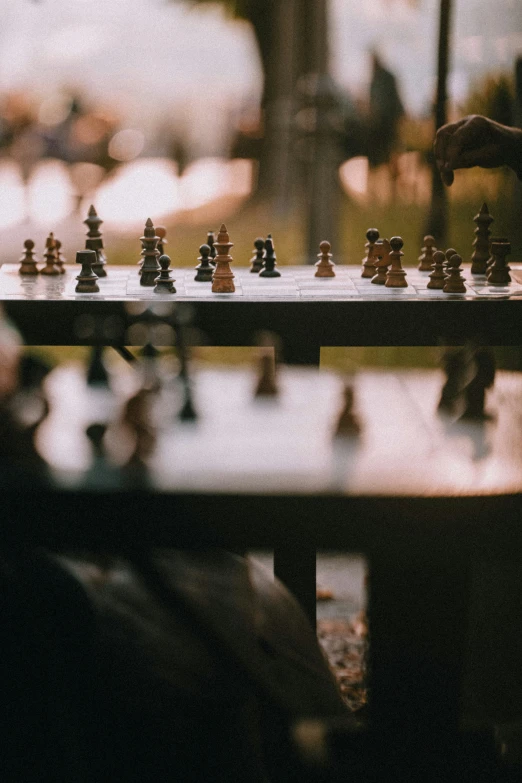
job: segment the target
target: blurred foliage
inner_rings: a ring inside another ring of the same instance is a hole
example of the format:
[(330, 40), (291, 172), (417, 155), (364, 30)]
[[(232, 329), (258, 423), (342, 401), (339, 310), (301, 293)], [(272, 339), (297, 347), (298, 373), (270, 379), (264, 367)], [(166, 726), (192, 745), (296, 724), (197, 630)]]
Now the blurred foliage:
[(515, 93), (513, 76), (505, 74), (498, 74), (488, 76), (471, 90), (469, 97), (463, 106), (463, 114), (480, 114), (505, 125), (511, 125), (514, 117), (514, 103)]

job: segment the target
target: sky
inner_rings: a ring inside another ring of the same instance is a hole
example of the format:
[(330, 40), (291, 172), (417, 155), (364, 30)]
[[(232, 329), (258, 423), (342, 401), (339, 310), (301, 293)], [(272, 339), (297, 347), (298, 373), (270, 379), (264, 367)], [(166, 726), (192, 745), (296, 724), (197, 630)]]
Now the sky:
[[(90, 95), (110, 98), (114, 106), (123, 110), (131, 122), (148, 125), (178, 106), (178, 121), (195, 123), (202, 138), (210, 137), (227, 118), (227, 111), (258, 100), (261, 88), (261, 69), (252, 32), (247, 23), (230, 20), (219, 5), (191, 6), (185, 3), (165, 0), (0, 0), (0, 90), (26, 85), (45, 94), (57, 84), (83, 84)], [(399, 76), (404, 102), (409, 110), (419, 114), (428, 108), (433, 95), (438, 21), (438, 0), (359, 0), (330, 0), (331, 62), (333, 75), (343, 86), (363, 92), (369, 76), (368, 48), (377, 46), (389, 67)], [(488, 70), (511, 70), (515, 54), (522, 54), (522, 3), (518, 0), (455, 0), (451, 87), (453, 98), (461, 101), (474, 78)], [(187, 110), (179, 113), (180, 104)]]

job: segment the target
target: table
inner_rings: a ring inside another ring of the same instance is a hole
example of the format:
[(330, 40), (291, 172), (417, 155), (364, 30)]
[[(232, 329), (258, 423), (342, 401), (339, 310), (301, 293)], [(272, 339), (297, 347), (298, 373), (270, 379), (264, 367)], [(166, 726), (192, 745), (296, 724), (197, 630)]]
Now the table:
[(72, 473), (89, 465), (81, 441), (87, 421), (115, 413), (89, 394), (77, 370), (58, 370), (49, 381), (49, 395), (57, 404), (41, 434), (41, 449), (62, 472), (63, 490), (34, 493), (4, 498), (5, 535), (9, 534), (9, 520), (18, 538), (25, 523), (32, 542), (63, 549), (85, 545), (117, 550), (122, 537), (160, 546), (222, 546), (230, 549), (275, 548), (275, 569), (310, 611), (315, 598), (315, 550), (342, 549), (365, 553), (370, 565), (371, 720), (380, 742), (401, 755), (405, 736), (420, 760), (427, 746), (446, 747), (450, 758), (461, 719), (460, 703), (472, 565), (477, 558), (493, 552), (518, 560), (522, 551), (522, 404), (522, 377), (515, 373), (499, 373), (486, 403), (494, 418), (481, 424), (443, 421), (434, 413), (443, 375), (435, 371), (364, 372), (354, 378), (356, 405), (363, 429), (361, 440), (334, 441), (331, 435), (341, 401), (342, 381), (332, 373), (286, 367), (281, 373), (279, 401), (252, 401), (253, 372), (203, 369), (195, 377), (195, 399), (202, 415), (198, 425), (173, 424), (175, 410), (158, 405), (164, 421), (152, 463), (158, 487), (127, 492), (79, 488)]
[[(409, 287), (405, 289), (386, 289), (360, 277), (360, 266), (337, 266), (335, 278), (315, 279), (312, 267), (281, 267), (281, 278), (264, 281), (244, 268), (236, 268), (236, 294), (211, 294), (210, 283), (193, 283), (194, 269), (174, 269), (178, 294), (166, 300), (189, 304), (192, 321), (202, 343), (217, 346), (254, 345), (262, 330), (269, 330), (281, 339), (283, 361), (318, 365), (322, 346), (419, 345), (460, 344), (469, 338), (486, 345), (522, 345), (522, 270), (513, 268), (513, 283), (505, 288), (488, 287), (484, 278), (471, 278), (468, 266), (463, 272), (470, 281), (466, 294), (447, 294), (427, 289), (428, 274), (408, 268)], [(68, 266), (65, 276), (22, 278), (13, 264), (4, 264), (0, 269), (0, 302), (21, 331), (26, 343), (37, 345), (89, 345), (96, 341), (116, 345), (127, 345), (127, 330), (139, 310), (153, 303), (165, 303), (165, 296), (153, 294), (151, 289), (140, 287), (136, 267), (108, 267), (108, 277), (100, 280), (100, 294), (74, 294), (76, 267)]]

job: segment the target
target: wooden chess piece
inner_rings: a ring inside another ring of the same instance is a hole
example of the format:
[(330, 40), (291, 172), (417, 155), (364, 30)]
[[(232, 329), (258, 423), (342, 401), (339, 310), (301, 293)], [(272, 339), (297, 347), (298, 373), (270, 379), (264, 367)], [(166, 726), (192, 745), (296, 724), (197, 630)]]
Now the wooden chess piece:
[(376, 269), (375, 262), (376, 258), (375, 251), (375, 244), (379, 239), (379, 231), (374, 228), (370, 228), (366, 233), (367, 242), (365, 244), (366, 254), (362, 261), (361, 278), (372, 278), (376, 273)]
[(330, 242), (325, 240), (320, 243), (320, 252), (318, 256), (319, 261), (315, 265), (316, 268), (315, 277), (320, 277), (324, 278), (329, 277), (335, 277), (335, 265), (332, 261), (331, 246)]
[(449, 273), (448, 264), (449, 266), (449, 261), (452, 256), (457, 253), (456, 249), (452, 248), (448, 248), (445, 252), (445, 261), (444, 266), (446, 275), (450, 274)]
[(393, 236), (390, 241), (391, 251), (389, 255), (390, 265), (386, 275), (386, 287), (398, 288), (407, 287), (406, 272), (402, 267), (401, 260), (404, 254), (402, 250), (403, 244), (402, 238), (398, 236)]
[(278, 389), (276, 379), (275, 358), (272, 352), (268, 353), (263, 353), (260, 358), (259, 363), (260, 370), (259, 377), (255, 392), (255, 397), (263, 397), (276, 396), (278, 393)]
[(96, 261), (93, 266), (93, 270), (98, 277), (103, 277), (108, 276), (105, 267), (107, 262), (105, 255), (102, 235), (99, 228), (103, 221), (98, 215), (92, 204), (89, 209), (87, 218), (83, 222), (88, 227), (87, 238), (85, 244), (85, 249), (96, 251)]
[(194, 281), (204, 282), (208, 282), (212, 281), (213, 274), (215, 269), (210, 262), (210, 253), (211, 249), (209, 245), (205, 244), (202, 244), (199, 249), (200, 254), (198, 258), (198, 265), (195, 267), (197, 271)]
[(159, 256), (165, 255), (165, 245), (169, 243), (166, 239), (166, 235), (167, 231), (165, 226), (160, 225), (155, 227), (156, 234), (159, 238), (157, 247)]
[(265, 243), (265, 254), (263, 267), (259, 273), (259, 277), (273, 278), (281, 276), (281, 273), (275, 269), (276, 263), (276, 257), (272, 235), (268, 233)]
[(511, 277), (509, 273), (510, 269), (505, 257), (511, 252), (511, 244), (507, 241), (497, 239), (493, 239), (490, 246), (491, 256), (493, 260), (488, 269), (487, 274), (487, 281), (490, 286), (504, 286), (509, 285), (511, 281)]
[(34, 250), (35, 242), (28, 238), (24, 243), (24, 247), (25, 249), (23, 254), (20, 258), (19, 274), (24, 275), (38, 275), (37, 260)]
[(433, 255), (433, 262), (432, 266), (433, 270), (429, 276), (429, 281), (427, 284), (427, 289), (432, 289), (443, 290), (446, 278), (446, 274), (444, 270), (445, 256), (444, 252), (436, 250)]
[(254, 242), (254, 254), (250, 260), (250, 272), (258, 274), (261, 270), (263, 266), (264, 262), (264, 255), (265, 251), (264, 246), (265, 241), (262, 237), (258, 237)]
[(446, 376), (446, 380), (442, 388), (438, 406), (439, 411), (453, 416), (461, 414), (465, 396), (465, 390), (476, 374), (476, 365), (474, 361), (474, 354), (468, 344), (458, 349), (446, 349), (442, 358), (443, 369)]
[(161, 270), (159, 275), (156, 279), (156, 283), (154, 289), (154, 293), (177, 293), (174, 284), (175, 280), (171, 276), (171, 271), (170, 266), (171, 260), (169, 256), (163, 253), (158, 260)]
[(344, 404), (336, 426), (335, 436), (340, 437), (351, 437), (358, 436), (361, 430), (359, 422), (353, 411), (354, 396), (353, 387), (347, 384), (344, 389)]
[(157, 246), (159, 238), (156, 234), (152, 221), (149, 217), (146, 222), (143, 236), (140, 239), (143, 249), (143, 260), (140, 275), (140, 284), (143, 286), (154, 286), (160, 269), (158, 262), (158, 253)]
[(486, 275), (488, 261), (490, 257), (489, 246), (489, 242), (490, 232), (489, 228), (493, 220), (490, 214), (486, 203), (483, 204), (479, 212), (473, 219), (477, 226), (474, 232), (476, 237), (473, 243), (474, 251), (471, 257), (471, 273), (474, 275)]
[(66, 261), (65, 257), (62, 255), (61, 250), (62, 244), (60, 240), (56, 239), (55, 238), (56, 259), (56, 263), (58, 267), (61, 274), (65, 274), (66, 270), (64, 265)]
[(387, 239), (376, 240), (374, 248), (374, 265), (376, 269), (376, 274), (372, 277), (371, 282), (372, 284), (385, 285), (387, 272), (390, 261), (391, 246)]
[(210, 262), (214, 268), (216, 265), (215, 259), (216, 257), (216, 249), (214, 246), (215, 240), (215, 236), (213, 231), (207, 231), (207, 240), (206, 244), (210, 247)]
[(434, 253), (437, 249), (435, 246), (435, 241), (434, 236), (428, 235), (424, 237), (424, 246), (421, 250), (421, 254), (418, 259), (419, 262), (418, 267), (418, 271), (430, 271), (431, 273), (433, 262), (433, 257)]
[(228, 251), (234, 246), (230, 241), (226, 226), (222, 224), (217, 238), (214, 243), (216, 250), (216, 266), (212, 280), (212, 292), (217, 293), (233, 293), (235, 289), (233, 280), (235, 275), (231, 272), (230, 264), (233, 260)]
[(80, 273), (76, 278), (78, 282), (75, 289), (76, 293), (96, 293), (100, 290), (97, 282), (98, 277), (91, 267), (96, 261), (96, 252), (93, 250), (84, 250), (76, 252), (76, 263), (80, 263), (82, 266)]
[(461, 274), (460, 266), (462, 262), (462, 257), (455, 252), (448, 261), (447, 274), (443, 288), (443, 293), (466, 293), (465, 279)]
[(476, 370), (474, 377), (466, 387), (464, 395), (465, 401), (465, 408), (460, 418), (476, 420), (483, 420), (491, 417), (485, 411), (485, 400), (486, 390), (493, 386), (495, 375), (495, 361), (493, 353), (488, 348), (480, 348), (475, 351), (474, 358)]
[(46, 250), (44, 254), (46, 265), (41, 269), (40, 273), (44, 275), (53, 276), (60, 274), (60, 270), (56, 263), (56, 246), (53, 233), (51, 232), (46, 240)]

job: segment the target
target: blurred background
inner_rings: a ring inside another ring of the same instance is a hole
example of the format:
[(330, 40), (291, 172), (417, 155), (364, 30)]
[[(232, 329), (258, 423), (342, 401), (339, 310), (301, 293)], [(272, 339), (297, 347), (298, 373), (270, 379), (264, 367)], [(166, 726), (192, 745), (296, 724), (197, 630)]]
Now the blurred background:
[(416, 264), (424, 234), (433, 232), (440, 247), (453, 246), (468, 261), (475, 227), (472, 218), (485, 200), (494, 218), (493, 233), (511, 238), (514, 262), (522, 260), (522, 192), (514, 174), (507, 170), (458, 172), (453, 188), (444, 191), (432, 168), (432, 142), (436, 126), (469, 113), (481, 113), (506, 124), (522, 123), (522, 5), (513, 0), (405, 0), (111, 0), (1, 0), (0, 47), (0, 262), (17, 261), (26, 238), (34, 238), (41, 253), (49, 230), (61, 238), (68, 260), (83, 246), (85, 229), (82, 223), (91, 202), (102, 219), (109, 263), (133, 263), (140, 258), (139, 236), (147, 216), (167, 226), (172, 265), (193, 265), (208, 231), (226, 219), (231, 234), (235, 264), (248, 264), (255, 236), (274, 233), (279, 264), (314, 262), (321, 239), (330, 239), (336, 262), (359, 263), (364, 255), (365, 231), (375, 225), (383, 235), (401, 234), (405, 241), (405, 265)]

